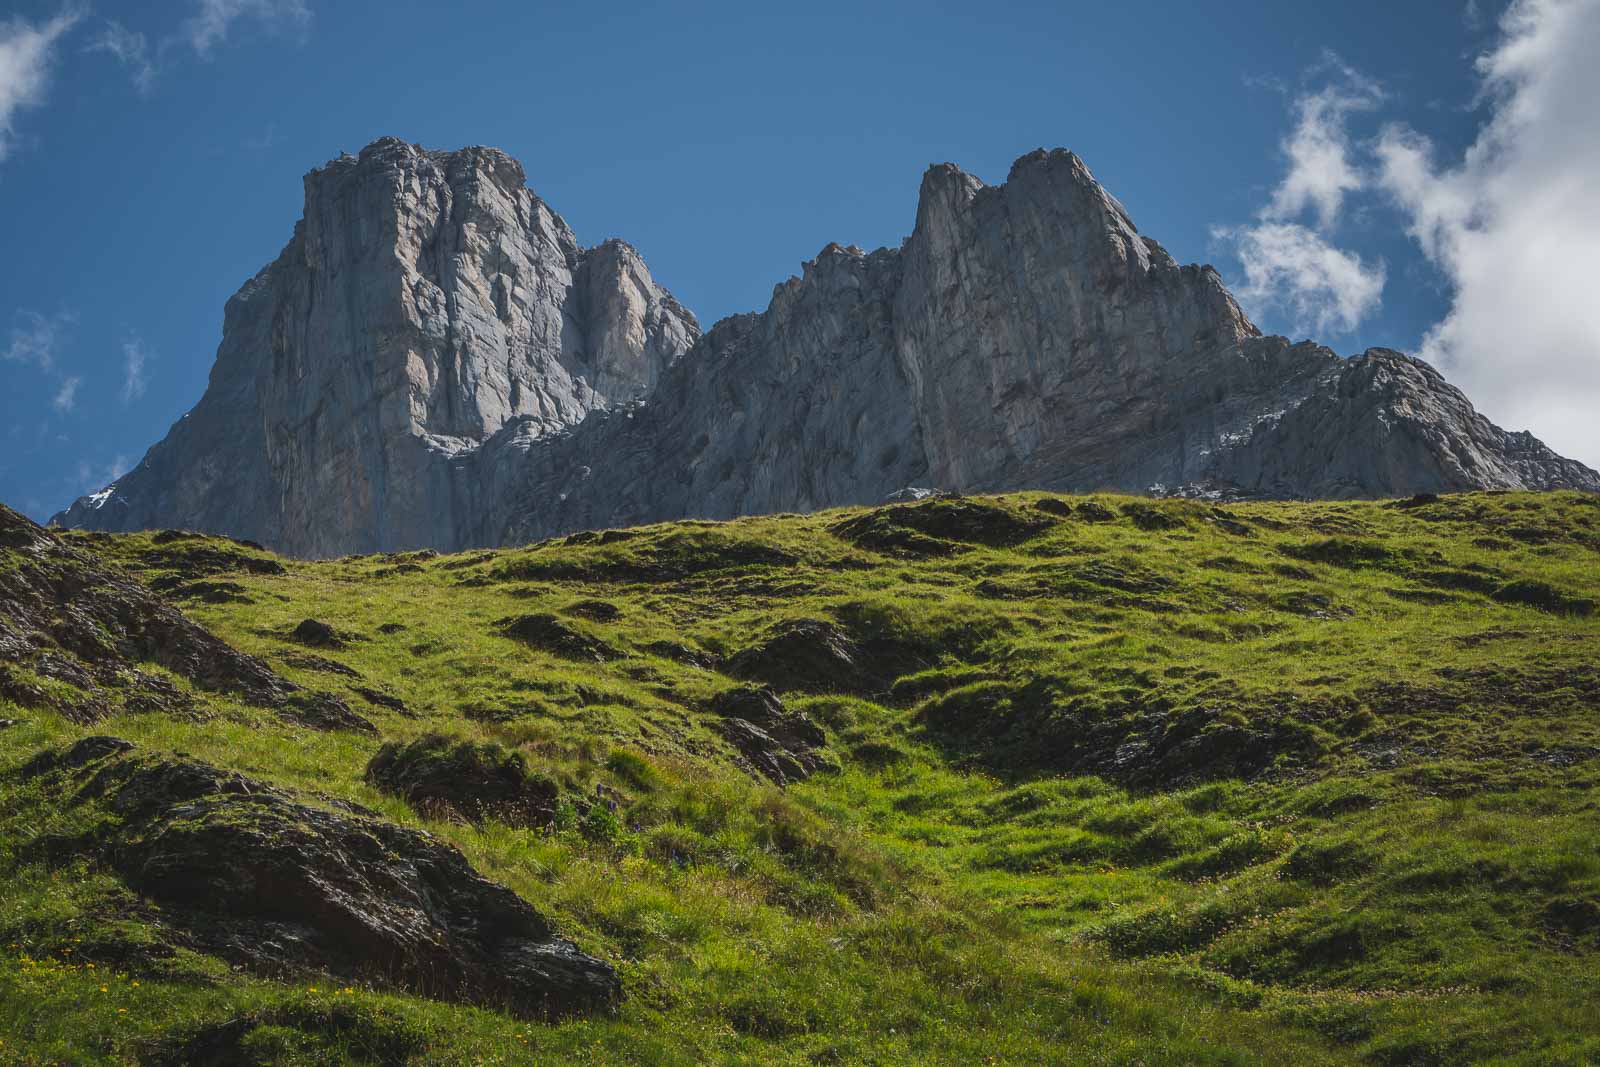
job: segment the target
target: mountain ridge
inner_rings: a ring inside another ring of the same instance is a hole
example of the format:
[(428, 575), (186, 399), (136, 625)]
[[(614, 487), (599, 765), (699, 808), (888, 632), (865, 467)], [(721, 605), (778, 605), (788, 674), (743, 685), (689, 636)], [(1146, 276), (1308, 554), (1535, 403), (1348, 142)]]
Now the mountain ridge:
[(285, 252), (233, 298), (197, 434), (182, 420), (131, 474), (55, 516), (56, 524), (114, 531), (173, 525), (250, 537), (295, 555), (508, 544), (586, 528), (869, 503), (910, 484), (965, 491), (1201, 488), (1257, 496), (1372, 497), (1479, 488), (1600, 488), (1600, 474), (1486, 420), (1430, 366), (1381, 348), (1347, 361), (1326, 347), (1261, 335), (1210, 266), (1181, 265), (1138, 228), (1074, 152), (1037, 150), (1017, 159), (1003, 184), (990, 186), (946, 162), (923, 175), (914, 229), (899, 248), (867, 252), (833, 243), (779, 285), (766, 310), (725, 318), (705, 333), (621, 240), (582, 250), (563, 221), (527, 188), (522, 166), (494, 148), (432, 153), (390, 137), (307, 175), (306, 214)]

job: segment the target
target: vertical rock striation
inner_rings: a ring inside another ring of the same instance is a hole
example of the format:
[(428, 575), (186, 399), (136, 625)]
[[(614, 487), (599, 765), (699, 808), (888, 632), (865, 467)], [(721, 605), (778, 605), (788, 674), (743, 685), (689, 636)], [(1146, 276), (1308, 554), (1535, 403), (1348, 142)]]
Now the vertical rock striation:
[(1381, 348), (1347, 361), (1323, 346), (1260, 335), (1210, 267), (1180, 265), (1135, 225), (1074, 153), (1036, 151), (1017, 160), (1004, 184), (990, 187), (946, 163), (924, 175), (913, 232), (900, 248), (865, 252), (832, 244), (776, 290), (766, 311), (724, 319), (705, 335), (622, 242), (581, 250), (564, 223), (524, 187), (520, 166), (490, 148), (439, 155), (387, 139), (308, 176), (305, 217), (284, 254), (229, 302), (218, 362), (205, 398), (128, 477), (74, 505), (58, 521), (107, 530), (178, 524), (251, 537), (296, 554), (511, 543), (581, 528), (871, 502), (913, 483), (975, 492), (1016, 488), (1166, 490), (1195, 486), (1262, 495), (1355, 497), (1480, 488), (1600, 488), (1600, 474), (1479, 416), (1464, 396), (1424, 363)]
[(528, 189), (519, 163), (486, 147), (437, 154), (385, 137), (353, 157), (345, 155), (306, 176), (304, 216), (279, 258), (243, 286), (225, 308), (223, 338), (205, 396), (127, 477), (75, 506), (65, 521), (105, 529), (177, 526), (232, 532), (298, 555), (330, 555), (412, 545), (450, 545), (458, 522), (450, 510), (451, 464), (514, 419), (525, 433), (541, 434), (578, 423), (592, 411), (641, 396), (700, 336), (695, 318), (654, 282), (637, 252), (618, 240), (583, 250), (565, 222)]

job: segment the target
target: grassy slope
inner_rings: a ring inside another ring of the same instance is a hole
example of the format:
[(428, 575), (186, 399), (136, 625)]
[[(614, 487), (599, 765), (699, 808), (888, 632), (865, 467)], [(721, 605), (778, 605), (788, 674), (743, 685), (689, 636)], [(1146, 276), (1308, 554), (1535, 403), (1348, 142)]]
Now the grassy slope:
[[(437, 730), (512, 746), (578, 789), (603, 780), (627, 794), (622, 833), (611, 840), (430, 820), (362, 782), (378, 738), (292, 730), (260, 712), (202, 695), (206, 722), (123, 712), (92, 728), (1, 704), (0, 784), (0, 1063), (140, 1062), (156, 1039), (255, 1010), (266, 1020), (250, 1040), (261, 1062), (531, 1062), (561, 1052), (578, 1062), (1421, 1063), (1585, 1063), (1600, 1060), (1599, 619), (1582, 602), (1600, 596), (1600, 501), (1575, 495), (1479, 494), (1415, 507), (1365, 503), (1206, 505), (1097, 497), (1110, 519), (1064, 518), (1012, 548), (929, 543), (877, 552), (836, 535), (843, 512), (649, 527), (628, 538), (455, 556), (288, 562), (286, 576), (225, 575), (248, 600), (184, 604), (193, 617), (300, 682), (341, 693), (359, 683), (403, 697), (414, 719), (349, 697), (391, 739)], [(34, 751), (92, 731), (192, 754), (290, 786), (352, 799), (455, 842), (478, 867), (550, 913), (581, 946), (618, 962), (628, 995), (616, 1017), (533, 1027), (490, 1013), (308, 979), (292, 986), (227, 974), (217, 961), (185, 956), (122, 970), (97, 945), (150, 938), (149, 914), (105, 873), (31, 863), (19, 846), (70, 817), (8, 775)], [(641, 650), (659, 640), (729, 656), (789, 617), (835, 619), (856, 635), (913, 650), (928, 666), (876, 697), (787, 694), (827, 728), (841, 767), (782, 792), (739, 775), (703, 709), (729, 678)], [(602, 665), (567, 662), (496, 635), (495, 620), (589, 600), (615, 605), (615, 621), (571, 620), (626, 654)], [(362, 681), (285, 664), (287, 630), (308, 616), (355, 635), (347, 649), (323, 653), (359, 671)], [(73, 537), (153, 580), (151, 537)], [(1028, 517), (1035, 494), (990, 501)]]

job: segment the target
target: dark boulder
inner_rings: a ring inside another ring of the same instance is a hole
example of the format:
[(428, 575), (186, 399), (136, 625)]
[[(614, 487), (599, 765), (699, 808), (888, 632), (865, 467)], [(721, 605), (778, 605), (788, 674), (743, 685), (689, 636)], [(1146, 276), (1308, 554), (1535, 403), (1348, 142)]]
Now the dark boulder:
[(328, 692), (300, 690), (287, 695), (277, 707), (279, 716), (297, 725), (319, 730), (349, 730), (370, 734), (378, 733), (375, 725), (350, 707), (341, 697)]
[(765, 688), (742, 687), (723, 692), (713, 700), (712, 709), (722, 717), (716, 729), (743, 755), (751, 770), (780, 785), (804, 779), (832, 762), (825, 755), (826, 736), (820, 726), (802, 712), (787, 709), (773, 690)]
[(315, 619), (305, 619), (293, 628), (290, 637), (303, 644), (316, 647), (341, 648), (346, 643), (331, 625)]
[(0, 504), (0, 547), (9, 557), (0, 569), (0, 664), (7, 661), (76, 686), (85, 695), (81, 701), (51, 701), (60, 712), (79, 722), (92, 722), (114, 709), (109, 702), (120, 694), (132, 710), (155, 710), (167, 707), (187, 715), (193, 710), (188, 699), (174, 700), (169, 688), (157, 682), (141, 682), (137, 664), (153, 663), (185, 679), (201, 690), (227, 694), (251, 705), (269, 708), (284, 718), (307, 725), (363, 728), (357, 721), (326, 707), (312, 716), (294, 702), (321, 700), (280, 676), (258, 658), (237, 651), (115, 567)]
[(432, 733), (407, 743), (390, 742), (381, 747), (368, 764), (365, 778), (373, 786), (432, 814), (455, 815), (477, 823), (491, 817), (514, 825), (543, 826), (553, 820), (560, 787), (547, 776), (530, 772), (522, 755), (493, 744), (477, 744)]
[(498, 628), (503, 635), (543, 651), (568, 659), (583, 661), (602, 662), (618, 657), (617, 651), (604, 641), (577, 629), (552, 614), (540, 613), (501, 619)]
[(332, 808), (308, 805), (277, 787), (185, 757), (137, 753), (125, 740), (92, 736), (64, 752), (45, 752), (23, 771), (33, 777), (49, 773), (76, 790), (75, 802), (96, 804), (118, 815), (75, 844), (162, 907), (164, 920), (202, 949), (262, 974), (275, 975), (309, 970), (384, 985), (433, 999), (494, 1006), (524, 1017), (551, 1017), (608, 1006), (621, 991), (614, 969), (557, 936), (548, 920), (509, 889), (480, 876), (459, 852), (430, 835), (360, 814), (356, 807), (331, 800)]
[(758, 643), (737, 653), (728, 663), (728, 672), (735, 677), (764, 683), (780, 691), (798, 690), (810, 692), (867, 692), (881, 688), (882, 680), (875, 677), (865, 664), (865, 657), (858, 643), (837, 625), (822, 620), (800, 619), (778, 624)]

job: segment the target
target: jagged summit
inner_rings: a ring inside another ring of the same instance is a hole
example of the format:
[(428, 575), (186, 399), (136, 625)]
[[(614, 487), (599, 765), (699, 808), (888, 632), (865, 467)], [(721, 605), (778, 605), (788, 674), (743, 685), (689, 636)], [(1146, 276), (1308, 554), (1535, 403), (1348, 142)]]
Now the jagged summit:
[(707, 333), (652, 277), (636, 251), (618, 239), (584, 249), (561, 218), (526, 187), (522, 166), (495, 148), (434, 152), (388, 137), (307, 175), (305, 214), (283, 254), (230, 300), (208, 393), (133, 472), (57, 517), (58, 523), (109, 530), (176, 525), (252, 538), (299, 555), (508, 543), (581, 528), (870, 502), (909, 484), (965, 490), (1208, 487), (1254, 495), (1362, 497), (1474, 488), (1600, 488), (1600, 474), (1489, 422), (1426, 364), (1380, 348), (1348, 361), (1323, 346), (1261, 336), (1209, 266), (1181, 265), (1136, 226), (1075, 153), (1039, 150), (1017, 159), (1004, 184), (990, 186), (946, 162), (924, 172), (912, 233), (900, 247), (869, 252), (832, 243), (775, 290), (766, 311), (726, 318)]

